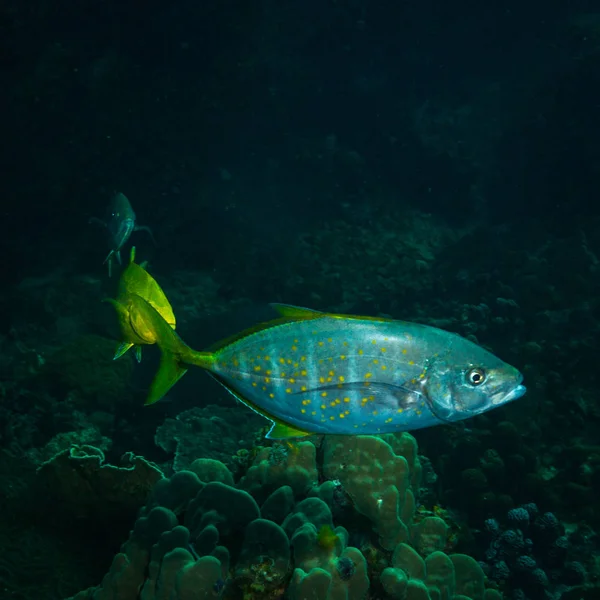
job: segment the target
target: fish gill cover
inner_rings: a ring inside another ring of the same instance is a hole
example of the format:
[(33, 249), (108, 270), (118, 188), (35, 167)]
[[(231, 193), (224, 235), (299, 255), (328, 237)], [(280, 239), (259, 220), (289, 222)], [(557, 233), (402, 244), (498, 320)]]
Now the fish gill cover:
[(8, 1), (0, 6), (3, 138), (2, 144), (0, 390), (0, 599), (15, 600), (359, 599), (567, 600), (599, 597), (600, 459), (597, 349), (600, 287), (599, 147), (600, 12), (588, 4), (349, 1), (123, 3)]

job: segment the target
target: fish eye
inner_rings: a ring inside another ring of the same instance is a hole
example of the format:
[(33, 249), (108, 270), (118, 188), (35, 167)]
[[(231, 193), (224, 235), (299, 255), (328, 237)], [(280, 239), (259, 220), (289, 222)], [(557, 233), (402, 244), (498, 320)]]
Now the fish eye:
[(480, 368), (474, 368), (467, 371), (466, 378), (468, 383), (474, 386), (478, 386), (484, 383), (486, 379), (486, 375), (484, 370)]

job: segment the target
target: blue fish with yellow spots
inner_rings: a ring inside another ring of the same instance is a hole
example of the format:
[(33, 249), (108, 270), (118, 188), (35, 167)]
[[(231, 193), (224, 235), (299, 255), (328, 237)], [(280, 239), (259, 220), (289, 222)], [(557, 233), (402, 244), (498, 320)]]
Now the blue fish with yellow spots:
[(520, 372), (481, 347), (453, 333), (420, 324), (388, 319), (331, 314), (287, 305), (274, 305), (280, 316), (221, 342), (210, 351), (198, 352), (186, 345), (145, 294), (144, 288), (121, 281), (119, 298), (114, 303), (119, 311), (124, 344), (157, 344), (161, 351), (160, 367), (150, 389), (146, 405), (159, 401), (192, 365), (205, 369), (241, 402), (273, 423), (267, 438), (280, 439), (317, 434), (373, 434), (407, 431), (466, 419), (517, 399), (526, 392)]

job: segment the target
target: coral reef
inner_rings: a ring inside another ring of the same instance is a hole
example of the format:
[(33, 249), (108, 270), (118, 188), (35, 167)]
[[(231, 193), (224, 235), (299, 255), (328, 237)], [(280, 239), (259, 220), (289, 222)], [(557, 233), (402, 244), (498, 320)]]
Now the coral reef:
[(552, 512), (541, 513), (535, 503), (530, 503), (507, 511), (501, 523), (495, 519), (489, 519), (485, 521), (483, 538), (490, 542), (484, 553), (484, 570), (488, 577), (515, 600), (545, 600), (551, 598), (559, 598), (572, 587), (584, 584), (587, 579), (586, 567), (580, 562), (569, 559), (570, 542), (563, 525)]
[(192, 470), (180, 470), (168, 478), (160, 479), (102, 583), (74, 596), (74, 600), (128, 600), (145, 599), (240, 598), (247, 600), (273, 600), (284, 595), (291, 599), (320, 598), (324, 600), (363, 600), (369, 591), (394, 600), (434, 600), (438, 598), (482, 600), (501, 598), (494, 589), (486, 589), (483, 571), (474, 559), (460, 554), (445, 555), (448, 527), (439, 516), (415, 520), (415, 494), (419, 487), (421, 470), (415, 439), (407, 434), (382, 436), (327, 437), (319, 449), (309, 440), (260, 449), (248, 470), (236, 485), (226, 465), (212, 459), (198, 459), (192, 463)]

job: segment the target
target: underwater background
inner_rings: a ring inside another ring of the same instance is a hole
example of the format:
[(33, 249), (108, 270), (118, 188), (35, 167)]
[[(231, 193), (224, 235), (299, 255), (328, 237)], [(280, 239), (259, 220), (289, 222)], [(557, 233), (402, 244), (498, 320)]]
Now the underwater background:
[[(0, 6), (2, 200), (0, 226), (0, 600), (196, 600), (295, 600), (575, 600), (600, 597), (600, 425), (598, 338), (600, 331), (600, 7), (593, 1), (526, 2), (314, 0), (129, 2), (6, 0)], [(189, 373), (161, 402), (146, 408), (143, 402), (159, 361), (157, 348), (145, 349), (140, 365), (130, 353), (113, 362), (120, 336), (113, 308), (101, 301), (116, 294), (120, 265), (108, 277), (106, 211), (117, 191), (127, 197), (145, 231), (132, 231), (122, 251), (125, 266), (132, 246), (172, 303), (181, 337), (198, 350), (273, 316), (268, 303), (281, 302), (332, 312), (415, 321), (454, 332), (482, 345), (523, 372), (528, 394), (514, 402), (457, 424), (381, 436), (313, 436), (297, 441), (266, 440), (267, 423), (198, 370)]]

